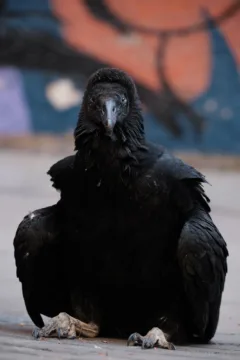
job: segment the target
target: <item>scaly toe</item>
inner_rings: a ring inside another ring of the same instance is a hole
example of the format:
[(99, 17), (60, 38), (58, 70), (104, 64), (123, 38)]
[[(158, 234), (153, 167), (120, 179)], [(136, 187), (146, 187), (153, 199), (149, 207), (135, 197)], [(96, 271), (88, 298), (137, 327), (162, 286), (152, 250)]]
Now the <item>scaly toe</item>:
[(153, 342), (152, 339), (147, 337), (148, 338), (144, 338), (142, 344), (142, 349), (150, 349), (155, 347), (156, 343)]

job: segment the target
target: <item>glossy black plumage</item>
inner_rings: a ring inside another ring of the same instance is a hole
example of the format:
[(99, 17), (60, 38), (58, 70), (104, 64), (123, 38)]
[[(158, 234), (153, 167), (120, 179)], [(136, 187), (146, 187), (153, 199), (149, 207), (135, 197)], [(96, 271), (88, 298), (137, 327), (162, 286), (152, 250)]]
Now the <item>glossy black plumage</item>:
[[(48, 172), (56, 189), (60, 191), (60, 200), (55, 206), (36, 211), (37, 217), (26, 216), (19, 226), (14, 240), (17, 274), (23, 285), (24, 298), (29, 315), (37, 326), (43, 326), (40, 315), (56, 316), (60, 312), (67, 312), (72, 316), (86, 322), (92, 321), (100, 325), (100, 335), (128, 337), (134, 331), (145, 333), (152, 327), (157, 326), (170, 334), (175, 342), (198, 340), (206, 343), (215, 335), (227, 269), (228, 251), (224, 240), (211, 219), (209, 201), (203, 189), (205, 177), (195, 169), (172, 155), (163, 147), (147, 143), (145, 139), (143, 121), (137, 91), (131, 78), (118, 69), (101, 69), (90, 78), (84, 95), (82, 107), (74, 134), (75, 138), (76, 154), (61, 160), (52, 166)], [(104, 110), (95, 105), (99, 96), (103, 103), (110, 98), (115, 101), (118, 120), (113, 128), (106, 130)], [(53, 289), (52, 296), (48, 295), (49, 289)]]

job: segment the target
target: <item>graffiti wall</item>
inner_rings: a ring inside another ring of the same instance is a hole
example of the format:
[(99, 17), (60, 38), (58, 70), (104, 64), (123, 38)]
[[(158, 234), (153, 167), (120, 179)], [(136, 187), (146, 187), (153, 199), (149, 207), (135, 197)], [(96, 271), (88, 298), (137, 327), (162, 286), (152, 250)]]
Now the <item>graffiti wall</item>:
[(128, 72), (136, 82), (143, 105), (145, 118), (147, 138), (155, 142), (160, 142), (174, 150), (195, 150), (219, 153), (240, 153), (240, 77), (239, 73), (240, 57), (240, 0), (232, 0), (104, 0), (0, 0), (0, 135), (21, 135), (34, 133), (52, 133), (59, 134), (69, 132), (74, 128), (81, 103), (84, 86), (89, 75), (100, 67), (107, 66), (119, 67)]

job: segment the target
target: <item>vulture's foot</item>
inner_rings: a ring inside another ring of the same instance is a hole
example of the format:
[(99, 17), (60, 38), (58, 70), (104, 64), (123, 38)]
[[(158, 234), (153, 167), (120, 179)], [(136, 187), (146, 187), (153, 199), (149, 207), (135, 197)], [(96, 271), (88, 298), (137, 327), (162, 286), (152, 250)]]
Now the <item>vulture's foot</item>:
[(82, 336), (90, 338), (96, 337), (99, 332), (99, 328), (96, 324), (92, 323), (85, 323), (68, 315), (68, 314), (64, 312), (53, 318), (41, 329), (37, 328), (34, 329), (32, 334), (35, 339), (42, 337), (51, 337), (56, 335), (60, 338), (64, 338), (73, 339), (78, 336)]
[(164, 349), (175, 350), (175, 348), (173, 344), (167, 341), (166, 336), (160, 328), (154, 327), (144, 336), (143, 336), (138, 333), (132, 333), (128, 339), (127, 346), (131, 345), (140, 346), (144, 349), (148, 349), (156, 347), (162, 348)]

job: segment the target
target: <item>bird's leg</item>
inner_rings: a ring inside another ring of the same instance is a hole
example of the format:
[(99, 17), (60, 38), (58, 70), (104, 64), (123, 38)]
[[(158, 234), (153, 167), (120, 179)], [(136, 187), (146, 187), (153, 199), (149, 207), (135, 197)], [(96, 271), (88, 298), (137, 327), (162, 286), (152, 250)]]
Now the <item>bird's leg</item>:
[(144, 349), (154, 348), (155, 347), (159, 347), (164, 349), (175, 350), (175, 349), (174, 345), (170, 342), (168, 340), (168, 335), (163, 332), (162, 330), (157, 327), (153, 327), (145, 336), (140, 335), (139, 333), (135, 333), (131, 334), (128, 340), (127, 344), (128, 346), (132, 344), (136, 346), (140, 346)]
[(92, 338), (97, 336), (99, 332), (99, 326), (93, 323), (85, 323), (77, 319), (72, 317), (64, 312), (53, 318), (41, 329), (35, 328), (33, 331), (33, 338), (46, 337), (50, 337), (56, 334), (60, 338), (66, 338), (73, 339), (77, 337), (77, 336), (81, 336), (85, 337)]

